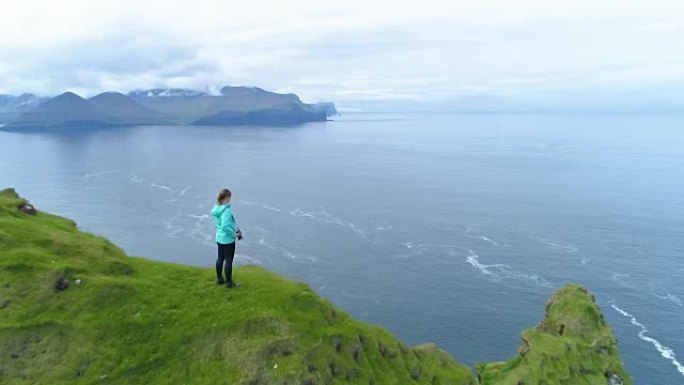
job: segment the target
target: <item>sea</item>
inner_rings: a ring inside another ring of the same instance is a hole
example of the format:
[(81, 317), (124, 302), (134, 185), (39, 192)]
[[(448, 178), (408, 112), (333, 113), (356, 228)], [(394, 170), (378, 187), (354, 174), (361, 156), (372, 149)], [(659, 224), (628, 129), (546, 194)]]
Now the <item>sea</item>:
[[(134, 256), (212, 268), (216, 257), (213, 225), (209, 213), (221, 188), (231, 188), (235, 217), (246, 238), (237, 244), (236, 265), (255, 264), (308, 284), (312, 289), (358, 319), (381, 325), (408, 344), (434, 342), (465, 364), (504, 360), (516, 354), (522, 331), (542, 321), (545, 303), (555, 290), (572, 281), (590, 289), (618, 339), (621, 358), (636, 384), (654, 385), (684, 384), (684, 114), (488, 113), (365, 113), (345, 113), (330, 121), (283, 127), (143, 126), (96, 130), (55, 130), (48, 132), (0, 132), (0, 187), (13, 187), (39, 209), (74, 219), (81, 229), (106, 237)], [(206, 280), (216, 279), (208, 269)]]

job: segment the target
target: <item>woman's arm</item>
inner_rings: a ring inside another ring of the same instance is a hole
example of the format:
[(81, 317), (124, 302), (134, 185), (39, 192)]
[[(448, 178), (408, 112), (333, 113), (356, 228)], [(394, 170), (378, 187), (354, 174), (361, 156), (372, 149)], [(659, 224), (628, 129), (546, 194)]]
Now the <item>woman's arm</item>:
[(220, 226), (221, 230), (228, 234), (236, 234), (237, 231), (236, 226), (232, 213), (228, 208), (221, 214), (221, 221)]

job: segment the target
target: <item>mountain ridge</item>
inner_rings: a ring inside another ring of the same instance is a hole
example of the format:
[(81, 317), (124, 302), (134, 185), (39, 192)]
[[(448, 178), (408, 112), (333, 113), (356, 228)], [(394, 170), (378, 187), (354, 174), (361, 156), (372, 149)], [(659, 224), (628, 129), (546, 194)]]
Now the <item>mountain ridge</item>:
[(133, 125), (158, 124), (241, 125), (275, 125), (325, 121), (336, 112), (332, 103), (304, 104), (296, 94), (281, 94), (264, 90), (257, 87), (225, 86), (216, 92), (207, 92), (180, 88), (137, 90), (132, 91), (127, 94), (111, 91), (94, 96), (86, 100), (70, 91), (52, 98), (25, 106), (17, 103), (18, 97), (0, 96), (0, 117), (6, 116), (5, 120), (11, 120), (1, 129), (8, 130), (103, 127)]

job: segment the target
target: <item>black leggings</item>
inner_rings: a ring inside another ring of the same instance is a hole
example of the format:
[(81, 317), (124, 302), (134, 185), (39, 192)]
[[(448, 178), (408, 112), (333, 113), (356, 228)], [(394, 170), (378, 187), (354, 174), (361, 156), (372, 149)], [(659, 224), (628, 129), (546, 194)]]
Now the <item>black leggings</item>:
[[(235, 242), (228, 244), (224, 244), (218, 243), (218, 257), (216, 263), (216, 271), (218, 280), (223, 278), (221, 272), (222, 268), (224, 267), (225, 273), (225, 278), (227, 282), (232, 282), (232, 265), (234, 257), (235, 249)], [(224, 266), (225, 261), (225, 268)]]

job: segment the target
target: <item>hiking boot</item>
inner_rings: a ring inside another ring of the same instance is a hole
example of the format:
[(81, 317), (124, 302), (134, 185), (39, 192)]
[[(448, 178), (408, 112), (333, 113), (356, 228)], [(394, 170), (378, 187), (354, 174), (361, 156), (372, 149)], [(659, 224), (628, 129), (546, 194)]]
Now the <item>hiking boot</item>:
[(218, 278), (216, 282), (218, 285), (222, 285), (226, 283), (226, 281), (222, 278)]
[(238, 284), (233, 281), (230, 281), (226, 283), (227, 288), (236, 288), (241, 287)]

